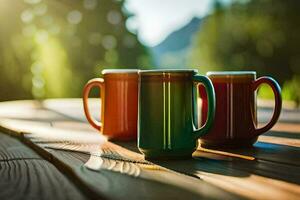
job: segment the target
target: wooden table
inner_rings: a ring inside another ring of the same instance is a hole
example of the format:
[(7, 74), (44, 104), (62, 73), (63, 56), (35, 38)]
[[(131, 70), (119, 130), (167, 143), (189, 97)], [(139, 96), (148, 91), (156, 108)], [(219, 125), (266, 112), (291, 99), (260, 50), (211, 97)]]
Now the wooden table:
[[(213, 152), (199, 148), (193, 155), (194, 159), (175, 161), (168, 161), (150, 162), (145, 160), (136, 147), (136, 143), (109, 142), (86, 123), (82, 108), (82, 103), (80, 99), (67, 99), (63, 100), (0, 102), (0, 199), (112, 199), (240, 199), (300, 199), (300, 110), (284, 109), (279, 122), (271, 131), (261, 137), (252, 149), (229, 150), (224, 152)], [(261, 121), (265, 121), (271, 113), (271, 108), (259, 108), (259, 116)], [(97, 100), (93, 100), (92, 110), (99, 111), (99, 106)]]

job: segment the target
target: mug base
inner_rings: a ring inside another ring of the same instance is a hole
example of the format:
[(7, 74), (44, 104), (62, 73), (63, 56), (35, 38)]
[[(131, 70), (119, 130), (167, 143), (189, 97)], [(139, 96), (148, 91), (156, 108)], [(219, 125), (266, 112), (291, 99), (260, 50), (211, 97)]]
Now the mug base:
[(219, 140), (215, 141), (209, 140), (200, 139), (200, 143), (201, 147), (211, 149), (233, 149), (248, 148), (252, 147), (255, 142), (257, 141), (258, 137), (253, 137), (255, 138), (248, 139), (244, 139), (226, 140)]
[(195, 150), (188, 149), (172, 150), (148, 150), (139, 148), (139, 149), (144, 155), (146, 160), (177, 160), (188, 159), (192, 158), (192, 154)]

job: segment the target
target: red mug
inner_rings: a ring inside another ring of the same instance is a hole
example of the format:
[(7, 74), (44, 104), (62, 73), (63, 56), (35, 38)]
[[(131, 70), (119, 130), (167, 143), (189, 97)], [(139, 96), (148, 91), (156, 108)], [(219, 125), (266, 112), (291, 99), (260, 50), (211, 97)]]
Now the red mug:
[[(114, 69), (110, 70), (102, 70), (103, 78), (96, 78), (91, 80), (85, 85), (83, 93), (83, 102), (84, 110), (86, 117), (88, 121), (93, 127), (112, 140), (119, 140), (123, 141), (134, 140), (137, 138), (137, 124), (138, 102), (138, 70), (130, 69), (126, 70), (118, 69), (120, 70)], [(92, 117), (89, 111), (88, 104), (88, 97), (90, 90), (94, 87), (99, 87), (101, 96), (101, 122), (99, 122)]]
[[(221, 72), (208, 72), (207, 75), (212, 82), (215, 90), (216, 98), (216, 114), (214, 123), (208, 134), (202, 137), (200, 141), (202, 147), (211, 148), (219, 147), (223, 148), (233, 148), (248, 147), (254, 144), (257, 140), (258, 136), (264, 133), (273, 127), (276, 123), (280, 115), (282, 104), (281, 90), (279, 85), (273, 78), (264, 76), (256, 79), (256, 72), (252, 71), (225, 71)], [(261, 84), (266, 84), (270, 86), (275, 96), (275, 106), (273, 115), (270, 121), (265, 126), (258, 128), (256, 101), (256, 92)], [(202, 102), (201, 124), (204, 124), (206, 119), (207, 105), (205, 90), (200, 86), (199, 91)]]

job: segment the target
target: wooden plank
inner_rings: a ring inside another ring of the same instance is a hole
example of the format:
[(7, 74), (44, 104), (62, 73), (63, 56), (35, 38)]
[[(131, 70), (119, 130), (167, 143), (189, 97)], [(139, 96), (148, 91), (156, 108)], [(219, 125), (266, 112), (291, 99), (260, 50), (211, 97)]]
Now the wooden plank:
[[(82, 99), (58, 99), (60, 100), (54, 99), (47, 99), (49, 100), (44, 100), (42, 103), (43, 108), (53, 112), (74, 120), (79, 121), (87, 122), (86, 118), (84, 114), (83, 105)], [(89, 98), (89, 106), (90, 112), (93, 117), (98, 120), (100, 120), (101, 99), (97, 98)]]
[[(291, 147), (300, 148), (300, 139), (287, 138), (281, 137), (275, 136), (277, 137), (271, 136), (267, 135), (269, 136), (260, 136), (259, 141), (263, 143), (269, 143), (279, 145), (283, 145)], [(299, 162), (296, 163), (299, 164)], [(299, 151), (298, 149), (297, 151)]]
[[(294, 198), (300, 195), (300, 166), (296, 166), (261, 160), (261, 159), (250, 160), (246, 159), (241, 159), (233, 157), (210, 153), (207, 153), (199, 150), (193, 154), (195, 159), (180, 161), (157, 161), (156, 164), (179, 172), (193, 176), (197, 176), (211, 183), (212, 184), (234, 193), (250, 198), (265, 198), (269, 197), (273, 194), (280, 193), (279, 196), (283, 197)], [(248, 188), (235, 189), (239, 182), (242, 184), (254, 187), (250, 193), (246, 192)], [(213, 180), (222, 178), (224, 175), (226, 178), (226, 182), (215, 181)], [(136, 152), (138, 151), (135, 147), (135, 145), (131, 145), (130, 149)], [(119, 143), (123, 146), (128, 148), (129, 144), (127, 143)], [(256, 187), (256, 185), (260, 185), (268, 191), (260, 190), (260, 187)], [(268, 182), (268, 186), (263, 186), (264, 182)]]
[[(195, 197), (218, 198), (224, 195), (228, 198), (253, 198), (257, 199), (270, 198), (274, 196), (282, 198), (294, 198), (299, 196), (299, 149), (296, 145), (292, 146), (291, 143), (277, 144), (272, 144), (272, 138), (268, 138), (270, 143), (264, 142), (257, 142), (254, 148), (245, 150), (233, 150), (232, 153), (255, 157), (254, 161), (245, 161), (227, 156), (198, 151), (194, 154), (197, 159), (192, 160), (149, 163), (142, 158), (137, 149), (135, 144), (129, 143), (110, 144), (99, 134), (87, 128), (83, 123), (70, 120), (66, 115), (60, 120), (54, 120), (44, 124), (48, 120), (31, 122), (4, 120), (6, 128), (14, 129), (17, 121), (19, 129), (14, 131), (31, 133), (23, 135), (26, 140), (52, 159), (56, 166), (70, 170), (94, 190), (104, 194), (108, 197), (118, 199), (123, 195), (128, 195), (128, 197), (137, 198), (136, 194), (131, 194), (135, 187), (142, 185), (140, 193), (142, 197), (160, 197), (162, 187), (165, 191), (180, 190), (174, 197), (167, 193), (167, 197), (175, 198), (185, 196), (191, 198)], [(114, 190), (108, 190), (109, 186), (105, 186), (106, 182), (113, 182)], [(124, 193), (124, 184), (133, 184), (127, 186), (130, 190)], [(119, 181), (115, 183), (111, 177)], [(157, 190), (158, 194), (150, 194)], [(291, 137), (287, 139), (299, 140)], [(73, 127), (82, 127), (77, 130)], [(158, 183), (159, 188), (155, 187)]]
[[(229, 152), (257, 158), (268, 161), (281, 162), (288, 164), (296, 165), (300, 164), (299, 150), (300, 146), (300, 110), (298, 109), (290, 110), (292, 109), (283, 109), (279, 121), (281, 121), (274, 126), (272, 130), (265, 134), (259, 137), (259, 142), (255, 144), (254, 148), (250, 149), (242, 150), (224, 150)], [(46, 108), (54, 111), (60, 113), (68, 113), (64, 116), (68, 117), (77, 118), (78, 120), (85, 121), (84, 111), (83, 113), (81, 109), (82, 105), (81, 100), (77, 99), (73, 99), (69, 105), (69, 107), (65, 106), (69, 100), (64, 100), (60, 101), (56, 100), (48, 100), (42, 103)], [(261, 114), (260, 120), (264, 121), (268, 121), (269, 117), (272, 113), (272, 109), (268, 108), (259, 108)], [(92, 99), (91, 104), (92, 108), (98, 108), (96, 109), (92, 109), (96, 114), (100, 104), (98, 99)], [(268, 137), (270, 136), (277, 136), (275, 137)]]
[(4, 162), (2, 160), (0, 163), (0, 189), (0, 199), (10, 199), (14, 200), (19, 199), (55, 199), (59, 200), (68, 199), (87, 199), (74, 185), (51, 164), (45, 160), (37, 159), (20, 159), (16, 160), (12, 160)]
[[(256, 142), (252, 148), (242, 149), (220, 149), (221, 151), (236, 154), (243, 156), (248, 156), (253, 157), (260, 160), (275, 162), (281, 164), (291, 165), (296, 166), (300, 166), (300, 156), (299, 158), (300, 148), (298, 147), (292, 146), (292, 143), (290, 146), (285, 144), (283, 145), (279, 144), (275, 144), (275, 142), (281, 143), (283, 142), (287, 142), (287, 139), (283, 139), (282, 141), (278, 142), (278, 140), (272, 140), (272, 138), (266, 139), (263, 136), (262, 141), (264, 138), (265, 142)], [(295, 143), (300, 143), (297, 139)], [(288, 141), (291, 143), (293, 142)]]
[(247, 156), (262, 160), (263, 161), (268, 161), (275, 162), (279, 164), (281, 163), (289, 165), (300, 166), (300, 155), (299, 157), (300, 149), (300, 128), (299, 124), (288, 123), (284, 123), (278, 122), (272, 129), (272, 130), (263, 135), (260, 136), (257, 143), (255, 144), (253, 148), (241, 149), (220, 149), (224, 152), (236, 154), (242, 156)]
[[(240, 197), (225, 191), (219, 188), (195, 178), (177, 173), (151, 164), (144, 160), (141, 154), (136, 154), (132, 152), (111, 143), (107, 143), (105, 138), (94, 131), (87, 131), (81, 122), (73, 122), (68, 119), (63, 119), (62, 121), (42, 120), (43, 121), (36, 120), (32, 121), (19, 119), (4, 119), (0, 120), (2, 126), (14, 131), (15, 135), (21, 137), (23, 141), (39, 152), (44, 157), (48, 159), (57, 167), (69, 176), (77, 177), (76, 180), (80, 179), (84, 185), (88, 187), (95, 193), (113, 199), (123, 199), (125, 195), (130, 199), (139, 199), (143, 198), (158, 199), (182, 199), (183, 196), (190, 199), (209, 198), (220, 198), (235, 199)], [(83, 129), (75, 130), (74, 127), (83, 127)], [(55, 148), (69, 150), (67, 151), (55, 150)], [(89, 160), (87, 167), (82, 166)], [(90, 161), (90, 153), (93, 153), (92, 159)], [(77, 151), (86, 152), (86, 154), (81, 154)], [(104, 163), (98, 169), (99, 163)], [(140, 188), (137, 193), (136, 188)]]
[[(51, 137), (51, 142), (47, 144), (47, 137), (42, 138), (40, 135), (38, 140), (31, 144), (40, 147), (41, 154), (45, 154), (47, 158), (51, 153), (52, 162), (61, 169), (72, 171), (73, 175), (77, 176), (87, 184), (91, 189), (112, 199), (123, 199), (125, 196), (131, 199), (149, 198), (150, 199), (182, 199), (183, 196), (193, 199), (197, 199), (202, 197), (207, 198), (219, 198), (236, 199), (238, 196), (231, 194), (198, 179), (171, 171), (152, 164), (144, 160), (142, 155), (131, 151), (109, 142), (98, 144), (95, 149), (95, 140), (91, 140), (90, 146), (87, 140), (83, 145), (80, 139), (76, 135), (73, 131), (73, 137), (78, 139), (71, 142), (59, 139), (56, 143)], [(29, 139), (34, 141), (34, 134), (23, 135)], [(141, 188), (138, 192), (134, 191), (137, 187)]]
[[(299, 177), (300, 179), (299, 167), (292, 167), (285, 165), (279, 165), (276, 163), (268, 163), (260, 161), (246, 161), (219, 156), (217, 159), (215, 155), (203, 156), (196, 159), (192, 159), (183, 161), (171, 161), (173, 162), (158, 161), (156, 164), (179, 172), (196, 176), (207, 182), (224, 189), (225, 190), (247, 198), (256, 199), (270, 199), (275, 196), (281, 199), (297, 199), (300, 194)], [(210, 158), (204, 158), (207, 157), (214, 157), (214, 159)]]
[[(217, 186), (236, 194), (249, 198), (270, 197), (271, 194), (276, 193), (281, 197), (286, 197), (293, 198), (298, 194), (296, 189), (300, 187), (292, 183), (294, 182), (299, 184), (299, 173), (291, 173), (294, 172), (299, 172), (299, 168), (293, 168), (286, 165), (279, 167), (277, 163), (271, 163), (269, 166), (260, 162), (251, 163), (251, 165), (241, 165), (241, 162), (233, 162), (233, 159), (227, 160), (227, 164), (223, 162), (219, 163), (222, 159), (216, 159), (216, 162), (206, 159), (202, 154), (201, 162), (192, 160), (192, 161), (197, 163), (192, 164), (188, 161), (168, 162), (168, 166), (161, 163), (155, 163), (163, 169), (174, 170), (192, 176), (197, 176), (203, 180)], [(142, 167), (123, 163), (125, 162), (118, 162), (112, 159), (107, 161), (105, 158), (118, 158), (122, 161), (126, 158), (128, 160), (137, 163), (141, 163), (142, 158), (139, 155), (135, 145), (131, 143), (119, 143), (122, 145), (118, 146), (114, 145), (106, 148), (101, 148), (104, 153), (100, 151), (100, 156), (95, 155), (86, 165), (89, 167), (102, 172), (105, 169), (136, 176), (144, 176), (136, 173), (142, 173), (140, 168)], [(49, 144), (48, 148), (53, 148), (71, 150), (77, 145), (73, 144), (60, 144), (59, 142)], [(249, 193), (246, 188), (241, 188), (240, 190), (232, 189), (238, 186), (238, 179), (242, 185), (249, 185), (255, 188)], [(267, 188), (269, 192), (265, 193), (260, 187), (256, 187), (257, 184), (261, 186), (266, 182), (270, 182)], [(223, 175), (227, 178), (226, 183), (218, 181)], [(76, 150), (86, 151), (86, 148), (76, 147)], [(54, 152), (52, 153), (56, 158), (61, 156)], [(160, 167), (148, 165), (149, 168), (158, 168)], [(124, 146), (125, 150), (123, 150), (120, 146)], [(64, 156), (61, 160), (67, 160)], [(155, 179), (152, 177), (146, 177), (149, 179)], [(116, 154), (117, 151), (117, 155), (111, 155), (108, 153)], [(175, 178), (171, 178), (172, 181), (176, 180)], [(71, 158), (69, 159), (72, 161), (75, 159)], [(274, 170), (278, 168), (278, 172)], [(184, 184), (189, 187), (189, 184)], [(183, 168), (176, 168), (180, 166)], [(153, 176), (153, 172), (150, 173)], [(196, 166), (201, 166), (200, 168)]]
[(0, 119), (17, 119), (22, 120), (37, 121), (52, 122), (61, 120), (66, 119), (61, 114), (54, 112), (48, 110), (44, 108), (41, 101), (31, 101), (27, 100), (29, 101), (23, 101), (1, 102), (0, 105)]
[(19, 141), (7, 135), (3, 134), (0, 133), (0, 162), (3, 161), (15, 160), (26, 159), (42, 159), (39, 155), (34, 152), (34, 151), (27, 147)]
[[(197, 151), (194, 155), (197, 160), (205, 159), (204, 160), (208, 159), (207, 162), (211, 162), (215, 166), (221, 164), (225, 168), (229, 168), (234, 170), (234, 172), (240, 171), (244, 172), (244, 176), (254, 174), (262, 176), (269, 178), (280, 180), (287, 182), (294, 183), (300, 185), (300, 167), (291, 165), (283, 164), (275, 162), (258, 159), (254, 160), (248, 160), (240, 159), (219, 155), (208, 153), (201, 151)], [(206, 170), (208, 169), (203, 169)]]
[(87, 199), (87, 197), (72, 183), (50, 163), (42, 158), (38, 154), (16, 139), (0, 132), (0, 189), (0, 199), (52, 199)]
[[(197, 199), (202, 198), (217, 199), (222, 198), (231, 199), (242, 198), (226, 192), (207, 183), (197, 179), (172, 172), (166, 171), (160, 167), (147, 164), (139, 164), (130, 162), (111, 159), (94, 156), (90, 157), (89, 155), (76, 152), (71, 152), (56, 150), (51, 150), (51, 154), (75, 170), (80, 171), (79, 176), (90, 185), (90, 187), (101, 192), (111, 199), (124, 199), (124, 197), (131, 199), (182, 199), (183, 197), (189, 199)], [(87, 167), (82, 167), (84, 165)]]
[[(150, 180), (155, 180), (159, 182), (163, 182), (170, 181), (170, 184), (179, 182), (190, 189), (193, 184), (189, 184), (186, 180), (178, 180), (172, 173), (168, 174), (168, 172), (173, 170), (193, 177), (196, 176), (204, 181), (240, 196), (248, 198), (263, 199), (272, 197), (273, 193), (279, 197), (292, 199), (300, 195), (299, 178), (299, 167), (291, 167), (287, 165), (279, 165), (276, 163), (264, 163), (259, 161), (249, 162), (241, 162), (241, 160), (228, 159), (228, 157), (223, 158), (228, 160), (224, 162), (220, 159), (207, 159), (203, 156), (198, 160), (173, 161), (163, 162), (156, 162), (154, 166), (147, 163), (142, 163), (140, 156), (135, 152), (128, 153), (129, 150), (121, 151), (120, 145), (116, 149), (114, 144), (109, 150), (104, 151), (104, 155), (93, 155), (85, 165), (89, 168), (101, 172), (108, 170), (130, 175), (136, 177), (141, 177)], [(57, 154), (57, 150), (51, 153), (57, 158), (61, 156), (61, 160), (67, 161), (66, 155), (62, 156)], [(152, 170), (151, 174), (147, 174), (148, 171), (143, 168)], [(61, 145), (65, 148), (72, 148), (72, 146)], [(73, 162), (74, 158), (69, 158), (70, 162)], [(155, 177), (153, 173), (160, 171)], [(250, 187), (253, 189), (250, 193), (248, 189)], [(211, 189), (203, 191), (213, 192)], [(111, 157), (119, 159), (106, 159)], [(78, 153), (74, 153), (76, 158)], [(89, 154), (84, 154), (87, 158)], [(132, 144), (131, 149), (135, 148)], [(83, 162), (87, 161), (80, 158)], [(241, 184), (242, 187), (236, 188)], [(164, 178), (162, 180), (156, 177)], [(176, 187), (182, 188), (181, 185)], [(67, 153), (69, 157), (71, 153)], [(126, 158), (127, 162), (123, 162)], [(267, 182), (268, 186), (264, 186)], [(61, 148), (57, 146), (54, 148)], [(84, 177), (90, 177), (85, 175)], [(121, 183), (122, 181), (116, 181)], [(118, 178), (113, 179), (118, 180)]]
[[(282, 133), (281, 137), (288, 137), (285, 135), (289, 135), (289, 137), (295, 138), (295, 137), (299, 139), (300, 135), (300, 122), (298, 123), (286, 123), (278, 122), (280, 123), (276, 123), (276, 125), (271, 129), (273, 130), (269, 131), (268, 135), (270, 135), (278, 133)], [(299, 115), (299, 119), (300, 121), (300, 117)]]

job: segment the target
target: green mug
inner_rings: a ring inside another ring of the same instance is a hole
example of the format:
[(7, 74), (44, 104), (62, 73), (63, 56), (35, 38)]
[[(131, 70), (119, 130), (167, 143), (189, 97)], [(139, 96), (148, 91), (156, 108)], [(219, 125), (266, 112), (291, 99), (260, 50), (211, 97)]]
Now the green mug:
[[(215, 114), (215, 97), (213, 85), (208, 78), (197, 74), (198, 70), (179, 70), (172, 69), (168, 70), (139, 70), (139, 94), (138, 117), (138, 149), (144, 154), (146, 159), (174, 159), (186, 157), (191, 157), (198, 145), (198, 138), (207, 133), (212, 125)], [(197, 110), (197, 88), (200, 83), (205, 86), (208, 98), (208, 114), (207, 121), (201, 128), (196, 128), (195, 124), (198, 120)]]

